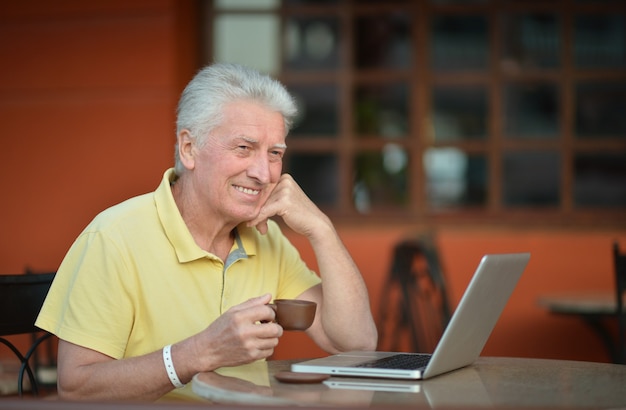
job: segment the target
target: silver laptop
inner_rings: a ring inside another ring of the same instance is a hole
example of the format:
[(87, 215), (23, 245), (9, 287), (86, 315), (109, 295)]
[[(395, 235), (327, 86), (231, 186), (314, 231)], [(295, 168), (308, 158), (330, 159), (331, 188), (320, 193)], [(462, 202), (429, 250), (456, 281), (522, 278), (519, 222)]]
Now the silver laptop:
[(320, 373), (338, 376), (348, 376), (401, 379), (425, 379), (467, 366), (478, 358), (530, 258), (530, 253), (484, 255), (439, 342), (432, 354), (391, 352), (366, 352), (360, 351), (348, 352), (292, 364), (291, 370), (295, 372)]

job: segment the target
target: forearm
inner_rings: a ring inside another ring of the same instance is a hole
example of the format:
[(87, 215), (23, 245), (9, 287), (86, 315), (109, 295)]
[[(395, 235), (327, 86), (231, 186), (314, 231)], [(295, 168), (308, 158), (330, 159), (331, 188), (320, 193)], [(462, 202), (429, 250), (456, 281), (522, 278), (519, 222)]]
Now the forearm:
[[(171, 391), (174, 387), (167, 374), (161, 350), (137, 357), (115, 360), (105, 355), (69, 344), (61, 341), (59, 346), (58, 383), (58, 393), (60, 398), (70, 400), (126, 400), (153, 401)], [(192, 367), (186, 364), (184, 347), (173, 345), (171, 355), (177, 375), (182, 383), (188, 383), (196, 372)]]
[[(267, 293), (230, 308), (201, 332), (172, 345), (171, 352), (171, 360), (178, 378), (183, 385), (190, 382), (194, 375), (200, 372), (211, 371), (221, 367), (232, 367), (271, 357), (283, 329), (275, 323), (270, 322), (274, 319), (274, 311), (266, 305), (271, 301), (271, 294)], [(60, 338), (58, 352), (58, 389), (60, 398), (72, 400), (136, 400), (149, 401), (157, 399), (175, 388), (167, 374), (162, 349), (140, 356), (117, 360), (97, 351), (68, 342)]]
[(61, 399), (74, 400), (129, 400), (152, 401), (157, 399), (173, 389), (171, 382), (167, 376), (160, 351), (143, 356), (121, 360), (111, 360), (93, 363), (79, 367), (70, 375), (65, 373), (60, 362), (59, 371), (58, 394)]
[(319, 229), (316, 235), (312, 235), (309, 239), (316, 255), (322, 283), (323, 298), (321, 320), (321, 325), (333, 348), (339, 351), (356, 350), (375, 350), (377, 343), (377, 331), (371, 312), (368, 290), (358, 268), (332, 225), (328, 222), (327, 226)]

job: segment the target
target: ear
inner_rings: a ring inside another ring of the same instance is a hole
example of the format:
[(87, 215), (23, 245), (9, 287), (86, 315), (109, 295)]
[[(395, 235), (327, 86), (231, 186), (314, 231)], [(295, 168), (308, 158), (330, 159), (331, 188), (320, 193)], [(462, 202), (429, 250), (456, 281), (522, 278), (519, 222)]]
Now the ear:
[(190, 170), (195, 167), (195, 161), (194, 154), (195, 140), (192, 136), (189, 130), (183, 128), (178, 135), (177, 140), (177, 146), (178, 152), (181, 162), (185, 168)]

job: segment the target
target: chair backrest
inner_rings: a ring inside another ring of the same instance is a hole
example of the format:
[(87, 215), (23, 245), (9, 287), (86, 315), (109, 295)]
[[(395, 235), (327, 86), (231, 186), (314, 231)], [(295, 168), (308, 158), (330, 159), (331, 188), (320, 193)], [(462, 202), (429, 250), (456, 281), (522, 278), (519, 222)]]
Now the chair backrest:
[(618, 362), (624, 364), (626, 363), (626, 309), (624, 308), (625, 304), (626, 280), (626, 253), (621, 253), (620, 250), (619, 244), (616, 240), (613, 247), (616, 288), (616, 295), (618, 323), (618, 340), (617, 342)]
[[(38, 387), (39, 381), (29, 363), (31, 357), (36, 355), (36, 348), (52, 334), (45, 332), (39, 336), (42, 332), (37, 329), (34, 324), (56, 273), (32, 273), (28, 271), (23, 274), (0, 275), (0, 343), (8, 347), (21, 362), (17, 383), (17, 393), (22, 396), (24, 388), (23, 381), (25, 372), (28, 377), (33, 394), (38, 395)], [(3, 336), (17, 335), (18, 334), (31, 334), (33, 340), (27, 352), (23, 353), (8, 339)], [(35, 357), (35, 369), (37, 366), (37, 358)]]
[(396, 351), (403, 350), (418, 352), (433, 352), (450, 319), (450, 312), (444, 276), (434, 242), (430, 234), (418, 237), (400, 241), (394, 247), (389, 274), (382, 290), (379, 319), (379, 349)]
[(8, 335), (30, 333), (37, 330), (34, 325), (36, 319), (53, 280), (55, 273), (27, 273), (23, 274), (0, 275), (0, 335)]
[[(626, 253), (621, 253), (620, 250), (619, 243), (615, 241), (613, 250), (614, 256), (614, 262), (616, 285), (617, 299), (618, 307), (623, 310), (624, 304), (624, 294), (626, 291)], [(618, 309), (618, 313), (620, 312)]]

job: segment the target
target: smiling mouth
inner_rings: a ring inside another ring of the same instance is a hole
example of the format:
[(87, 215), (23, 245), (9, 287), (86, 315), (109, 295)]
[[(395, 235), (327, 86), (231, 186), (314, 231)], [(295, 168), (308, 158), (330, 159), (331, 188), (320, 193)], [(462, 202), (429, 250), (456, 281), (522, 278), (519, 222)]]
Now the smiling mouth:
[(250, 195), (257, 195), (262, 191), (241, 187), (242, 186), (233, 185), (234, 188), (240, 192)]

